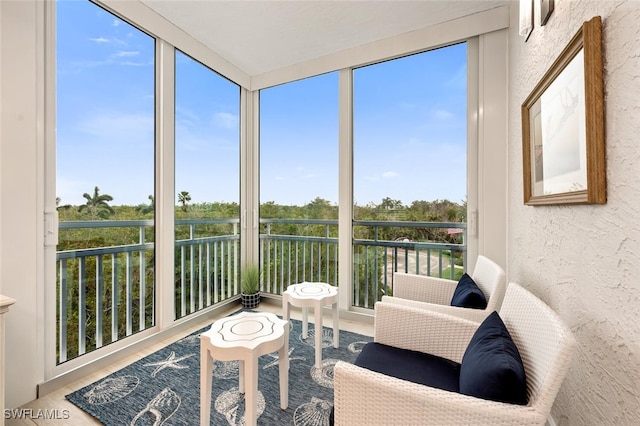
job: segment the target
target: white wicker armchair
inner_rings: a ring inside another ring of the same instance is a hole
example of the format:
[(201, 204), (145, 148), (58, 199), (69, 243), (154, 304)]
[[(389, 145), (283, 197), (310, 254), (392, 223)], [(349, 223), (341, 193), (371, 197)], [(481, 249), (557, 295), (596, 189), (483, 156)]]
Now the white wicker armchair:
[[(392, 377), (344, 362), (337, 363), (334, 372), (334, 417), (336, 426), (366, 425), (371, 426), (438, 424), (443, 425), (543, 425), (550, 413), (551, 408), (569, 367), (575, 347), (575, 340), (571, 333), (550, 308), (529, 292), (518, 285), (511, 283), (508, 287), (500, 315), (520, 353), (526, 374), (528, 405), (520, 405), (491, 401), (410, 382)], [(479, 324), (471, 321), (431, 311), (379, 302), (376, 306), (375, 341), (388, 345), (433, 354), (459, 363), (472, 336)]]
[(381, 301), (435, 311), (479, 322), (483, 321), (491, 312), (498, 310), (505, 293), (506, 283), (505, 271), (496, 263), (484, 256), (479, 254), (472, 277), (487, 299), (487, 307), (483, 309), (475, 309), (451, 306), (451, 301), (458, 281), (427, 276), (395, 272), (393, 284), (393, 296), (383, 296)]

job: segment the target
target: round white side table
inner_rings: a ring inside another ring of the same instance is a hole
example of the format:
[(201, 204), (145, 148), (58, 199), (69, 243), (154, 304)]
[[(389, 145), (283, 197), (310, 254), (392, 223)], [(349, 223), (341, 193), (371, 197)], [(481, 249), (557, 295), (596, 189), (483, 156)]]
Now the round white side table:
[(257, 422), (256, 407), (258, 388), (258, 357), (277, 351), (279, 355), (280, 400), (282, 409), (286, 409), (288, 405), (288, 376), (289, 362), (288, 353), (289, 331), (289, 321), (282, 320), (272, 313), (250, 312), (241, 313), (220, 319), (214, 322), (209, 330), (201, 334), (201, 375), (200, 379), (201, 391), (200, 424), (209, 426), (210, 422), (211, 394), (213, 383), (213, 360), (227, 361), (239, 360), (239, 393), (245, 393), (245, 424), (255, 426)]
[(315, 367), (320, 368), (322, 361), (322, 306), (328, 305), (332, 305), (333, 333), (333, 344), (334, 348), (339, 348), (339, 318), (337, 302), (338, 302), (338, 288), (325, 283), (315, 282), (305, 282), (291, 285), (283, 292), (283, 318), (288, 321), (290, 317), (290, 306), (302, 307), (303, 317), (303, 338), (308, 338), (308, 307), (314, 308), (315, 328)]

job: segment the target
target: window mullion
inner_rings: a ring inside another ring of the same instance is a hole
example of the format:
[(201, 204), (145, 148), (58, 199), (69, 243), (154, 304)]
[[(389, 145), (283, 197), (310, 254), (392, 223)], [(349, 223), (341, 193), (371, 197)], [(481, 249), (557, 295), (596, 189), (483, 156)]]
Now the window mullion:
[(175, 124), (174, 120), (175, 112), (175, 47), (162, 40), (156, 40), (156, 177), (156, 259), (156, 282), (166, 284), (156, 286), (156, 320), (161, 329), (169, 327), (175, 318), (174, 299), (174, 286), (169, 284), (175, 282), (174, 261), (175, 239), (174, 229), (175, 209), (174, 197), (175, 189)]
[(339, 204), (339, 240), (338, 244), (339, 262), (339, 310), (349, 310), (352, 302), (351, 298), (353, 282), (352, 278), (353, 274), (352, 224), (353, 220), (353, 87), (353, 74), (351, 69), (342, 69), (339, 75)]
[(242, 88), (241, 93), (241, 115), (240, 119), (241, 127), (241, 179), (240, 183), (241, 191), (240, 197), (241, 201), (241, 260), (241, 265), (248, 262), (257, 264), (259, 259), (259, 146), (258, 138), (259, 126), (259, 92)]

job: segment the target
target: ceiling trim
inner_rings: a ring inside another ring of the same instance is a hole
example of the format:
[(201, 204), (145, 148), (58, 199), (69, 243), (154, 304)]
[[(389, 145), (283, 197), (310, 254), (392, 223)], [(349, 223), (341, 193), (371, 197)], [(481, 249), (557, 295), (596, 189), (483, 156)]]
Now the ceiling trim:
[(181, 51), (237, 84), (246, 88), (250, 87), (251, 79), (249, 75), (204, 45), (151, 9), (139, 1), (105, 0), (90, 0), (114, 14), (156, 37), (162, 39)]
[(361, 66), (436, 48), (482, 34), (504, 29), (509, 27), (509, 5), (495, 8), (418, 30), (348, 49), (307, 61), (250, 77), (250, 90), (257, 90), (341, 69)]
[(340, 51), (264, 73), (251, 76), (203, 44), (140, 1), (104, 0), (90, 0), (143, 30), (161, 39), (242, 87), (254, 91), (342, 69), (352, 68), (432, 49), (461, 41), (486, 33), (503, 29), (509, 26), (509, 5), (502, 6), (417, 30)]

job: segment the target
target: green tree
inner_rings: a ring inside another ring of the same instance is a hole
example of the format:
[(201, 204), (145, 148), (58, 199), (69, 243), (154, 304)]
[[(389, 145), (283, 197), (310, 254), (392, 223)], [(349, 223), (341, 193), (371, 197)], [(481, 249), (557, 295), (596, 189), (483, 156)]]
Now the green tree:
[(260, 218), (273, 218), (286, 217), (282, 213), (282, 206), (278, 205), (273, 201), (268, 201), (260, 204)]
[(320, 197), (316, 197), (315, 199), (304, 206), (303, 208), (309, 218), (314, 219), (337, 219), (338, 216), (337, 211), (337, 207), (332, 206), (330, 201), (324, 199)]
[(86, 211), (91, 216), (96, 216), (105, 219), (116, 212), (114, 210), (108, 203), (114, 200), (110, 194), (99, 194), (99, 189), (96, 185), (93, 195), (84, 192), (83, 197), (88, 201), (79, 207), (78, 211), (81, 212)]
[(137, 209), (140, 213), (144, 215), (145, 214), (151, 213), (155, 211), (155, 199), (153, 195), (149, 195), (148, 198), (150, 200), (150, 204), (148, 205), (144, 204), (140, 204), (137, 208)]
[(72, 206), (68, 204), (62, 205), (60, 205), (61, 201), (62, 201), (60, 197), (56, 197), (56, 209), (59, 210), (67, 210), (71, 208)]
[(384, 197), (380, 205), (378, 206), (380, 209), (387, 210), (392, 210), (401, 209), (403, 208), (403, 204), (401, 200), (394, 200), (389, 197)]
[(178, 195), (178, 202), (182, 204), (182, 211), (187, 211), (187, 204), (191, 201), (191, 197), (188, 191), (181, 191)]

